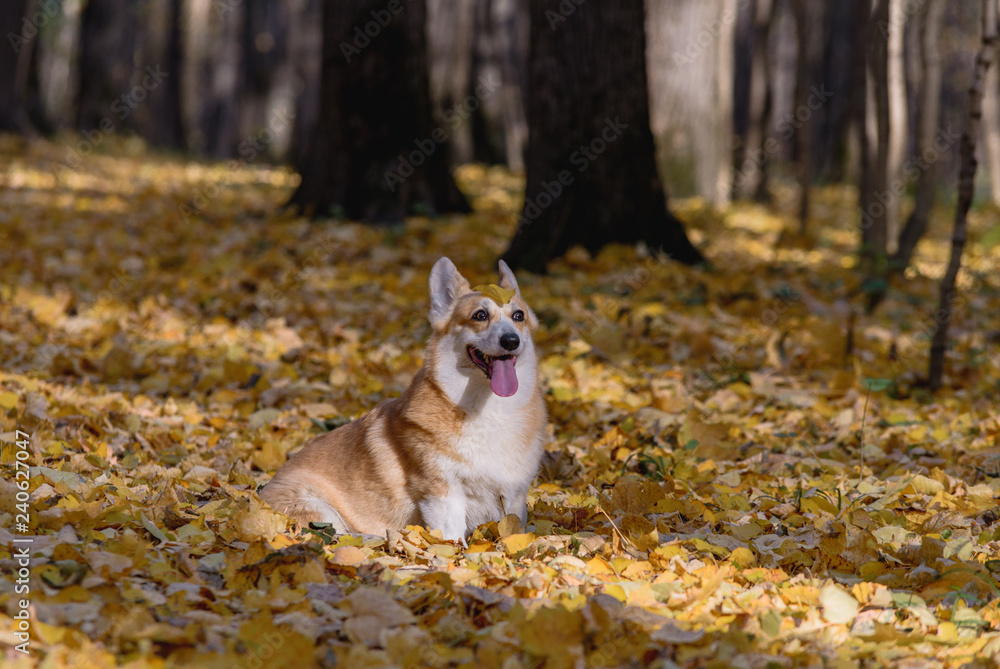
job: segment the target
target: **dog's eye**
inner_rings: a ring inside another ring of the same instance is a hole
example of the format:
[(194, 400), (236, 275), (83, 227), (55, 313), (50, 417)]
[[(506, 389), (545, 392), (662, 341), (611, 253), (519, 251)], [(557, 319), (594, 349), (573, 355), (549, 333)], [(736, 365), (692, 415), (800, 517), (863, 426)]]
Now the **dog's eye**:
[(515, 311), (512, 315), (512, 320), (517, 321), (519, 322), (524, 320), (524, 312), (519, 310)]
[(486, 311), (482, 309), (476, 311), (472, 316), (472, 320), (479, 321), (484, 321), (488, 319), (488, 315)]

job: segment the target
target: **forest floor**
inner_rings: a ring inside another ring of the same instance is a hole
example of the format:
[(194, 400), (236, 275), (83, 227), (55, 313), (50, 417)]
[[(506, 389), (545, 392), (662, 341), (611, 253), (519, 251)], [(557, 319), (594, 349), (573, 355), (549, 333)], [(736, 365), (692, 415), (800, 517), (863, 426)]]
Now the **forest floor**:
[[(530, 498), (528, 528), (507, 521), (481, 527), (464, 548), (417, 527), (377, 540), (292, 534), (286, 518), (269, 510), (254, 493), (304, 441), (402, 391), (419, 368), (427, 336), (427, 272), (440, 255), (449, 255), (473, 284), (495, 281), (497, 257), (512, 233), (524, 183), (501, 169), (466, 166), (457, 175), (476, 212), (389, 228), (305, 220), (280, 211), (297, 178), (286, 169), (258, 165), (190, 164), (122, 144), (67, 165), (67, 146), (0, 138), (0, 565), (0, 640), (5, 666), (307, 667), (312, 663), (358, 666), (610, 667), (615, 666), (994, 666), (1000, 656), (1000, 355), (1000, 250), (989, 250), (995, 212), (974, 210), (944, 389), (932, 396), (922, 385), (940, 275), (947, 258), (951, 211), (941, 208), (906, 280), (871, 317), (848, 295), (857, 288), (854, 190), (835, 186), (817, 190), (809, 242), (781, 233), (795, 225), (789, 216), (746, 203), (715, 213), (694, 199), (673, 202), (712, 267), (683, 268), (641, 248), (610, 247), (595, 257), (574, 250), (545, 276), (519, 275), (521, 290), (542, 321), (538, 342), (552, 438)], [(28, 607), (30, 657), (15, 650), (21, 599)], [(19, 550), (30, 545), (29, 593), (16, 592)], [(777, 211), (791, 211), (792, 192), (779, 190)], [(26, 479), (31, 501), (18, 508), (18, 484)]]

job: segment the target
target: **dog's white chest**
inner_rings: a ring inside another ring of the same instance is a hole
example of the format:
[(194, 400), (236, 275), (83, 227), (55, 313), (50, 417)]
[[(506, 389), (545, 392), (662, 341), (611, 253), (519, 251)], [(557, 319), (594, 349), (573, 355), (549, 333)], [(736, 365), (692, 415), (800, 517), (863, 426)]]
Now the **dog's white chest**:
[(466, 530), (470, 530), (483, 523), (496, 520), (507, 514), (513, 513), (524, 518), (526, 494), (536, 473), (542, 446), (539, 436), (524, 418), (525, 407), (521, 403), (504, 398), (489, 398), (478, 414), (467, 421), (455, 445), (455, 459), (450, 459), (444, 467), (451, 491), (449, 495), (463, 500)]

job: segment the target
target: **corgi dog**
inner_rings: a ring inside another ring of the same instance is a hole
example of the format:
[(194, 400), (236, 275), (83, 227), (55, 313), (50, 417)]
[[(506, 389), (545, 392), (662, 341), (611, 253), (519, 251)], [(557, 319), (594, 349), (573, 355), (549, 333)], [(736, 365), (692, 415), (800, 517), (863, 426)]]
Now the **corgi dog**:
[(475, 527), (513, 513), (527, 522), (527, 493), (540, 464), (547, 424), (546, 410), (537, 375), (537, 357), (532, 338), (539, 321), (522, 297), (514, 274), (502, 260), (499, 264), (499, 285), (477, 286), (474, 290), (449, 259), (443, 256), (433, 267), (429, 277), (431, 334), (423, 366), (401, 397), (384, 401), (361, 418), (314, 439), (282, 466), (260, 494), (264, 502), (304, 525), (311, 522), (330, 523), (338, 531), (378, 535), (413, 524), (441, 530), (446, 539), (463, 541)]

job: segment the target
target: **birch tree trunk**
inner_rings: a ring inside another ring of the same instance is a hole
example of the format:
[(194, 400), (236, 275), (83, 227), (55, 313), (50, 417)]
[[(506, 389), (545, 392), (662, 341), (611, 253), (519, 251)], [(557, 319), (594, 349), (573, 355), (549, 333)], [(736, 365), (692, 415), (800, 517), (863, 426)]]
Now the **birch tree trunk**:
[(657, 158), (665, 181), (676, 191), (699, 195), (718, 206), (728, 203), (731, 191), (732, 165), (733, 38), (737, 15), (737, 0), (647, 0), (646, 26), (649, 42), (647, 61), (651, 107), (652, 129), (658, 143)]
[(995, 67), (989, 69), (984, 87), (982, 129), (990, 190), (991, 199), (994, 205), (1000, 205), (1000, 98), (1000, 75)]
[(887, 184), (889, 188), (887, 193), (886, 220), (887, 252), (892, 253), (896, 251), (899, 234), (899, 213), (903, 195), (902, 184), (902, 170), (907, 150), (906, 142), (908, 134), (908, 117), (904, 57), (904, 38), (907, 15), (904, 11), (903, 0), (888, 0), (887, 73), (887, 85), (888, 107)]

